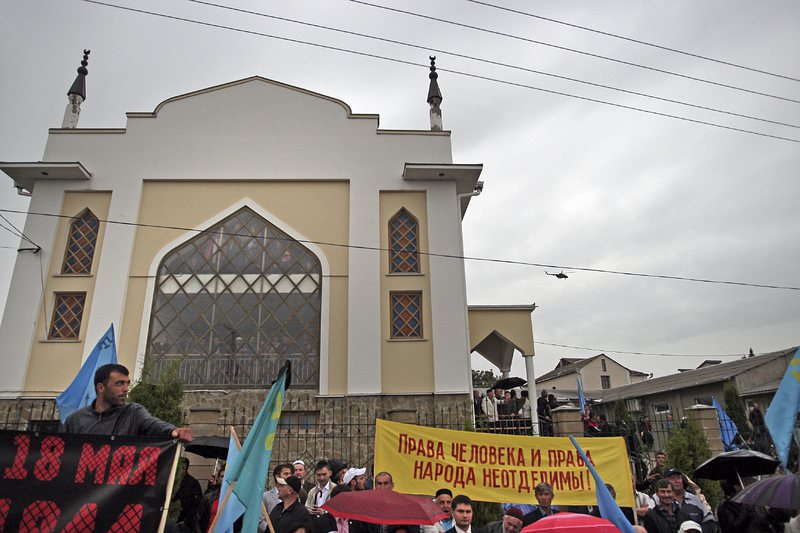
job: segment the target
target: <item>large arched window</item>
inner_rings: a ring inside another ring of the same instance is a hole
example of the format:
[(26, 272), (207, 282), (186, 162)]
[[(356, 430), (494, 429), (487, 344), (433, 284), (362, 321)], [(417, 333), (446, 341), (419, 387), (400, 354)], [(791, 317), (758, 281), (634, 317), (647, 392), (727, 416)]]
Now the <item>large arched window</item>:
[(156, 374), (163, 372), (170, 362), (179, 361), (181, 379), (189, 388), (236, 388), (263, 387), (273, 381), (285, 358), (292, 361), (292, 387), (318, 388), (321, 309), (321, 267), (318, 258), (304, 246), (245, 206), (232, 215), (167, 254), (158, 269), (148, 342), (148, 354)]
[(389, 269), (390, 273), (419, 273), (418, 225), (417, 220), (403, 207), (389, 222), (389, 248), (390, 262)]
[(87, 208), (82, 214), (74, 219), (70, 226), (69, 235), (61, 270), (61, 274), (90, 274), (99, 231), (99, 219)]

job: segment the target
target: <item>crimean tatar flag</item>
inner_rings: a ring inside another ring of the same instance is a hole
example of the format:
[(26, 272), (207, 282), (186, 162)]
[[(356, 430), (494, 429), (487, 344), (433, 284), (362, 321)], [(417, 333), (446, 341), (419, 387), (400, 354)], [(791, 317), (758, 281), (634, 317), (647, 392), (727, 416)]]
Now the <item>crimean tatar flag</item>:
[(800, 348), (798, 348), (789, 364), (785, 374), (773, 399), (765, 415), (765, 423), (771, 435), (782, 466), (786, 470), (793, 431), (796, 423), (797, 415), (800, 410)]
[(97, 343), (72, 382), (63, 393), (56, 398), (56, 403), (58, 407), (62, 425), (66, 422), (67, 417), (75, 411), (92, 403), (96, 397), (96, 391), (94, 383), (94, 377), (96, 369), (106, 364), (117, 363), (117, 356), (113, 323)]
[(605, 484), (603, 480), (573, 436), (568, 436), (571, 442), (585, 463), (595, 481), (595, 487), (598, 504), (602, 518), (611, 521), (622, 533), (635, 533), (633, 527), (624, 515)]
[(261, 504), (275, 436), (282, 409), (285, 389), (290, 386), (290, 362), (287, 360), (272, 385), (265, 401), (261, 408), (240, 452), (230, 469), (230, 482), (233, 486), (233, 492), (246, 508), (244, 518), (242, 531), (256, 531), (261, 510)]

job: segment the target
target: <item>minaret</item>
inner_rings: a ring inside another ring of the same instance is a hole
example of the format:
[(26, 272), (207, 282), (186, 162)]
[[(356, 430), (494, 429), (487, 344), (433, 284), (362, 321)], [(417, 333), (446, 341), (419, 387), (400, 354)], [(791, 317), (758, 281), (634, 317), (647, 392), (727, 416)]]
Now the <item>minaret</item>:
[(86, 76), (89, 74), (87, 68), (90, 51), (85, 49), (81, 65), (77, 70), (78, 74), (67, 94), (69, 99), (65, 112), (62, 124), (62, 128), (76, 128), (79, 119), (81, 103), (86, 100)]
[(430, 129), (433, 131), (442, 131), (443, 129), (442, 116), (440, 106), (441, 101), (443, 100), (437, 81), (438, 75), (436, 72), (435, 62), (436, 56), (430, 56), (430, 62), (431, 62), (429, 78), (430, 78), (430, 83), (427, 101), (430, 105)]

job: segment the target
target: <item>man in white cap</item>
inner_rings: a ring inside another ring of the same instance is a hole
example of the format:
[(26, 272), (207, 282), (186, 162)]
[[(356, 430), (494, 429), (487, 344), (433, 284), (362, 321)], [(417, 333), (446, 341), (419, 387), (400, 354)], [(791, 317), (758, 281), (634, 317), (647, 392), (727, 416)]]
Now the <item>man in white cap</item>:
[(678, 531), (680, 533), (702, 533), (702, 529), (701, 525), (696, 522), (691, 520), (687, 520), (682, 523), (681, 524)]
[(292, 464), (293, 471), (293, 475), (301, 480), (302, 486), (301, 495), (300, 497), (303, 502), (307, 496), (307, 492), (314, 486), (314, 483), (306, 480), (306, 476), (307, 472), (306, 465), (302, 459), (296, 459)]
[(366, 476), (365, 478), (366, 468), (349, 468), (345, 473), (342, 480), (343, 485), (350, 487), (351, 491), (360, 491), (365, 490), (366, 486)]

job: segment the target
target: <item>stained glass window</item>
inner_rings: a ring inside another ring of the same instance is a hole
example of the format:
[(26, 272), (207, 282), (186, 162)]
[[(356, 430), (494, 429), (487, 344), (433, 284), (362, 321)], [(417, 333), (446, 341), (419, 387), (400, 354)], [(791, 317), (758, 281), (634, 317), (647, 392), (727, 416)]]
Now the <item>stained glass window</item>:
[(320, 261), (311, 251), (249, 208), (245, 207), (167, 254), (158, 269), (148, 342), (148, 355), (153, 362), (156, 375), (173, 362), (178, 362), (181, 380), (190, 388), (243, 388), (268, 386), (286, 359), (292, 360), (292, 388), (318, 388), (322, 277)]
[(78, 217), (71, 223), (61, 274), (90, 274), (99, 230), (99, 220), (88, 208)]
[(79, 339), (80, 330), (85, 303), (86, 293), (56, 293), (55, 298), (55, 303), (48, 338), (55, 340), (75, 340)]
[(390, 294), (391, 316), (391, 338), (422, 338), (422, 325), (421, 292), (393, 292)]
[(390, 252), (390, 273), (420, 273), (418, 242), (418, 224), (415, 218), (405, 209), (401, 209), (389, 222)]

